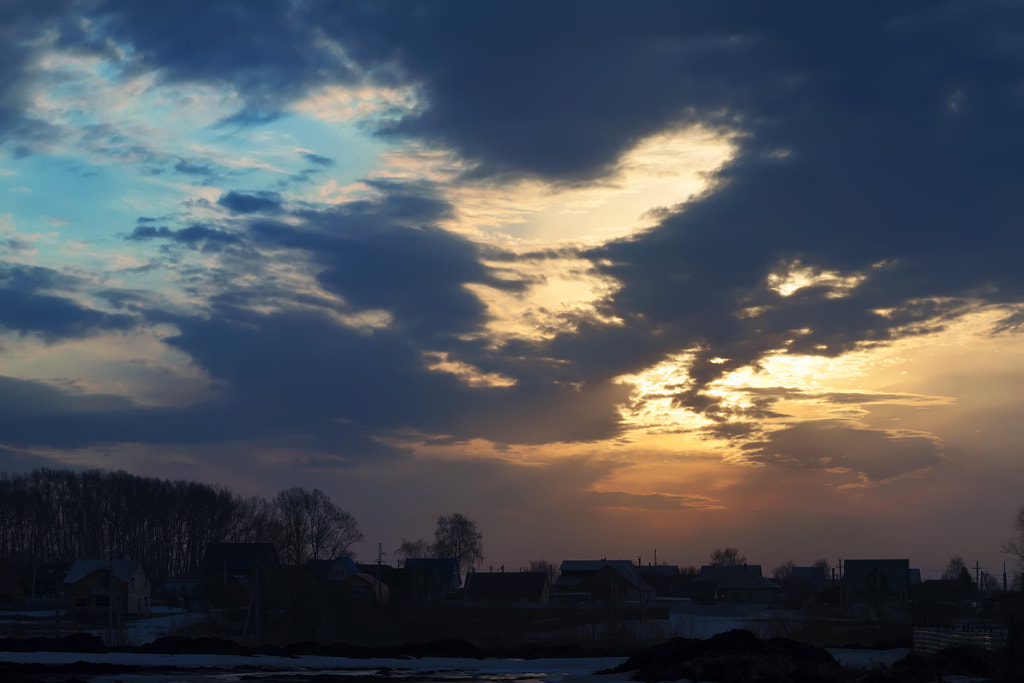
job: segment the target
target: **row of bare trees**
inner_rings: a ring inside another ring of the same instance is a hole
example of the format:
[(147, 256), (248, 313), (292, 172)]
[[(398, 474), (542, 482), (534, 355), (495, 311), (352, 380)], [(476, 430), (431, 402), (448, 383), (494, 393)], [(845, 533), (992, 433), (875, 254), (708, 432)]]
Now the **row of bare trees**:
[(130, 558), (142, 560), (153, 580), (159, 581), (198, 566), (208, 543), (219, 542), (274, 542), (283, 563), (295, 564), (345, 554), (351, 545), (363, 538), (353, 517), (335, 506), (319, 489), (289, 488), (271, 499), (239, 496), (228, 489), (190, 481), (173, 481), (133, 475), (122, 471), (38, 469), (23, 475), (0, 474), (0, 563), (26, 567), (36, 563), (55, 561), (68, 562), (78, 558)]

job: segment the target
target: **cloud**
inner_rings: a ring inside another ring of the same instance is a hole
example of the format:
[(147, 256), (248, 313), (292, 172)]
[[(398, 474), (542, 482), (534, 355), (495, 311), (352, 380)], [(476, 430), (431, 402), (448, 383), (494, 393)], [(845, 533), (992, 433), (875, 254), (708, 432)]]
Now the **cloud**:
[(70, 298), (43, 292), (54, 289), (74, 289), (80, 284), (77, 279), (46, 268), (0, 264), (0, 329), (25, 334), (37, 334), (49, 343), (61, 339), (91, 335), (103, 330), (123, 330), (132, 328), (138, 321), (134, 317), (122, 314), (112, 314), (82, 305)]
[(190, 0), (163, 7), (147, 6), (129, 1), (114, 0), (103, 4), (97, 13), (115, 41), (132, 45), (132, 69), (157, 71), (165, 82), (200, 82), (231, 87), (244, 101), (243, 109), (228, 118), (225, 123), (243, 125), (261, 125), (280, 118), (287, 103), (302, 95), (309, 87), (326, 79), (343, 82), (353, 79), (349, 67), (319, 39), (317, 25), (301, 8), (285, 0), (273, 0), (256, 4), (239, 2), (211, 5), (200, 0)]
[(175, 230), (165, 226), (158, 227), (146, 224), (136, 226), (130, 234), (126, 235), (124, 239), (131, 241), (143, 242), (158, 239), (167, 240), (193, 249), (201, 247), (205, 250), (215, 250), (224, 246), (238, 243), (240, 241), (238, 236), (228, 232), (211, 228), (198, 224)]
[(335, 161), (330, 158), (313, 153), (304, 153), (303, 158), (312, 163), (322, 167), (330, 167), (335, 165)]
[(268, 213), (280, 213), (282, 206), (281, 196), (273, 192), (259, 192), (252, 194), (247, 194), (235, 191), (222, 194), (217, 203), (235, 214)]
[(591, 492), (590, 497), (598, 507), (635, 509), (640, 510), (669, 510), (685, 508), (704, 509), (710, 509), (721, 508), (714, 499), (707, 496), (664, 494), (657, 493), (649, 494), (636, 494), (606, 491), (604, 492)]
[(932, 468), (943, 462), (943, 447), (939, 440), (928, 435), (857, 428), (838, 421), (817, 420), (803, 422), (770, 434), (765, 442), (748, 444), (745, 448), (749, 460), (765, 464), (803, 469), (853, 472), (864, 483), (876, 484), (904, 475)]

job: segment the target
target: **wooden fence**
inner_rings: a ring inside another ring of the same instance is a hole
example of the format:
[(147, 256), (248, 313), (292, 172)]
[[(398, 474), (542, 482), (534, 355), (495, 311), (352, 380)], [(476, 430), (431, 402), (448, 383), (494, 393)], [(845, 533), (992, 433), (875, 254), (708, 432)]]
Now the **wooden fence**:
[(1007, 640), (1007, 629), (966, 626), (959, 626), (948, 628), (924, 627), (914, 627), (913, 632), (913, 648), (915, 652), (924, 653), (932, 653), (948, 647), (961, 646), (972, 646), (979, 647), (989, 650), (998, 650), (1006, 646)]

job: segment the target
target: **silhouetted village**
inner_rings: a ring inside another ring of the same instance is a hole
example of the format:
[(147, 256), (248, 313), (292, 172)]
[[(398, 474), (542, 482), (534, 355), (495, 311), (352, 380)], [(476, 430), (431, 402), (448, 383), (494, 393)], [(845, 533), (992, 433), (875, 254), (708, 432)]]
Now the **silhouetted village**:
[[(51, 518), (52, 529), (23, 534), (21, 556), (14, 533), (20, 529), (9, 517), (0, 526), (0, 546), (6, 561), (0, 573), (0, 611), (20, 617), (4, 619), (4, 635), (20, 637), (90, 632), (113, 642), (139, 641), (138, 626), (167, 615), (177, 616), (169, 632), (230, 639), (243, 643), (341, 642), (366, 646), (458, 639), (482, 648), (513, 648), (531, 644), (605, 647), (622, 643), (651, 644), (676, 636), (704, 638), (742, 626), (764, 637), (783, 635), (820, 646), (893, 644), (931, 651), (954, 643), (1002, 648), (1011, 622), (1021, 611), (1024, 586), (1020, 575), (991, 576), (953, 556), (942, 579), (924, 580), (907, 558), (854, 558), (799, 567), (787, 562), (768, 573), (734, 548), (716, 549), (702, 567), (686, 567), (629, 559), (584, 558), (481, 570), (483, 537), (473, 521), (459, 514), (440, 516), (434, 542), (404, 541), (391, 564), (382, 549), (375, 561), (363, 562), (333, 549), (361, 539), (350, 516), (336, 509), (321, 493), (291, 489), (268, 508), (250, 499), (244, 509), (278, 515), (277, 528), (254, 515), (247, 522), (252, 529), (278, 529), (274, 542), (255, 540), (207, 541), (191, 564), (177, 572), (128, 552), (55, 559), (45, 556), (50, 532), (72, 533), (84, 516)], [(323, 511), (322, 524), (298, 528), (289, 549), (287, 504)], [(213, 493), (206, 503), (239, 504), (232, 496), (197, 485), (193, 497)], [(96, 483), (110, 486), (121, 475), (89, 474), (64, 478), (64, 484), (80, 484), (78, 476), (97, 476)], [(156, 533), (149, 548), (165, 547), (181, 540)], [(65, 476), (46, 472), (36, 476), (36, 485)], [(343, 540), (331, 535), (331, 519), (345, 529)], [(148, 508), (155, 515), (179, 516), (156, 505)], [(110, 526), (95, 538), (109, 544)], [(196, 524), (203, 518), (187, 513), (181, 519)], [(165, 483), (152, 479), (153, 495)], [(66, 501), (82, 502), (68, 492)]]

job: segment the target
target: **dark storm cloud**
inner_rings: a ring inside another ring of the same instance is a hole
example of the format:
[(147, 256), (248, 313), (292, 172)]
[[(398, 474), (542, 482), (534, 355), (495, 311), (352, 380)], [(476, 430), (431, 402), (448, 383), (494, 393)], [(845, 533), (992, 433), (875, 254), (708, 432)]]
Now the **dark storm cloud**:
[[(626, 3), (198, 2), (174, 3), (100, 2), (95, 17), (117, 43), (130, 47), (126, 72), (154, 70), (164, 81), (224, 85), (237, 91), (246, 105), (229, 122), (254, 125), (274, 119), (317, 84), (356, 82), (355, 74), (319, 38), (334, 38), (371, 82), (417, 86), (422, 100), (416, 111), (381, 123), (381, 135), (420, 139), (463, 154), (478, 176), (532, 175), (560, 183), (581, 182), (607, 172), (640, 139), (670, 127), (697, 122), (738, 131), (736, 157), (713, 178), (713, 190), (663, 214), (657, 228), (585, 254), (622, 286), (600, 309), (624, 322), (616, 327), (584, 320), (549, 343), (511, 341), (499, 352), (472, 338), (487, 321), (484, 307), (466, 285), (519, 289), (481, 261), (504, 258), (437, 227), (454, 210), (427, 187), (376, 183), (383, 198), (290, 214), (286, 223), (248, 214), (286, 211), (279, 197), (228, 192), (219, 203), (237, 215), (238, 233), (198, 225), (177, 229), (141, 223), (128, 238), (212, 249), (227, 245), (295, 249), (309, 255), (321, 285), (346, 303), (334, 314), (381, 308), (394, 316), (391, 328), (368, 333), (345, 329), (323, 315), (253, 315), (261, 296), (282, 294), (278, 282), (244, 292), (231, 281), (258, 257), (246, 254), (216, 272), (181, 271), (185, 283), (217, 284), (216, 316), (174, 319), (182, 333), (172, 343), (233, 390), (259, 398), (260, 433), (315, 433), (343, 417), (366, 447), (374, 430), (414, 428), (459, 439), (483, 436), (501, 441), (586, 440), (616, 433), (616, 406), (628, 390), (609, 384), (614, 377), (652, 365), (670, 353), (697, 348), (693, 387), (675, 399), (720, 421), (719, 433), (752, 437), (752, 427), (726, 422), (777, 417), (768, 398), (735, 415), (701, 391), (709, 381), (781, 349), (830, 356), (934, 329), (983, 302), (1015, 303), (1024, 299), (1024, 232), (1018, 228), (1024, 202), (1020, 19), (1024, 9), (1002, 2), (860, 3), (856, 12), (811, 0), (774, 7), (754, 0)], [(39, 36), (47, 24), (45, 4), (22, 3), (0, 9), (0, 136), (16, 131), (23, 152), (57, 133), (26, 117), (25, 76), (32, 49), (8, 36)], [(15, 326), (78, 330), (116, 324), (117, 319), (54, 296), (6, 286)], [(435, 351), (516, 380), (514, 388), (469, 388), (448, 374), (425, 370), (424, 351)], [(766, 287), (767, 277), (794, 265), (861, 279), (849, 290), (823, 281), (785, 296)], [(904, 462), (927, 462), (929, 451), (914, 438), (846, 432), (868, 446), (910, 446)], [(779, 461), (796, 440), (840, 433), (832, 429), (783, 432), (764, 448), (767, 461)], [(57, 30), (63, 45), (103, 55), (110, 43), (71, 28)], [(241, 434), (241, 412), (224, 409), (221, 434), (209, 419), (196, 435)], [(179, 159), (178, 173), (206, 175), (204, 161)], [(156, 410), (144, 424), (163, 435)], [(327, 158), (307, 153), (306, 162), (325, 168)], [(95, 130), (113, 148), (117, 131)], [(887, 474), (886, 466), (869, 463), (872, 478)]]
[(48, 23), (60, 14), (69, 3), (59, 0), (43, 0), (30, 3), (1, 3), (0, 8), (0, 144), (10, 145), (13, 155), (17, 158), (23, 157), (60, 138), (62, 132), (59, 128), (28, 115), (31, 80), (27, 73), (36, 52), (32, 42), (42, 37)]
[(286, 104), (315, 83), (352, 81), (347, 68), (330, 50), (317, 47), (318, 25), (304, 10), (302, 4), (281, 0), (211, 3), (200, 0), (186, 0), (169, 4), (138, 3), (131, 0), (109, 0), (99, 4), (98, 16), (104, 20), (113, 38), (133, 45), (133, 69), (157, 71), (165, 81), (222, 83), (236, 89), (246, 103), (244, 108), (226, 122), (254, 126), (280, 117)]
[(105, 395), (81, 395), (71, 394), (43, 382), (16, 379), (0, 376), (0, 415), (4, 419), (27, 419), (43, 415), (97, 413), (113, 410), (119, 410), (132, 407), (132, 402), (121, 397)]
[(79, 284), (76, 279), (45, 268), (35, 267), (0, 265), (0, 330), (25, 334), (37, 334), (48, 342), (91, 335), (106, 330), (123, 330), (132, 328), (138, 321), (130, 316), (119, 314), (110, 314), (83, 306), (67, 297), (46, 293), (48, 289), (75, 289)]
[[(382, 133), (423, 138), (455, 148), (479, 164), (478, 173), (530, 173), (558, 180), (592, 177), (615, 164), (619, 155), (637, 140), (685, 118), (710, 117), (711, 94), (733, 85), (722, 80), (716, 71), (748, 52), (744, 43), (735, 39), (741, 28), (727, 26), (713, 3), (644, 3), (638, 6), (607, 2), (529, 2), (501, 3), (420, 2), (412, 12), (408, 3), (315, 3), (323, 15), (324, 30), (340, 39), (354, 59), (370, 66), (398, 62), (408, 78), (423, 87), (425, 107), (386, 126)], [(772, 76), (761, 64), (744, 65), (764, 78)], [(737, 16), (756, 8), (743, 5), (729, 9)]]
[(302, 156), (309, 162), (324, 167), (328, 167), (332, 166), (336, 163), (333, 159), (312, 153), (307, 153)]
[(221, 206), (236, 214), (267, 213), (279, 213), (282, 208), (282, 201), (280, 195), (276, 193), (263, 191), (250, 194), (235, 191), (231, 191), (222, 195), (216, 202)]
[[(185, 352), (219, 383), (261, 405), (276, 406), (263, 421), (265, 429), (295, 434), (298, 422), (330, 443), (331, 427), (339, 420), (364, 438), (412, 428), (427, 434), (447, 434), (454, 442), (480, 437), (502, 442), (529, 443), (586, 440), (613, 435), (617, 425), (616, 403), (626, 395), (622, 386), (583, 396), (572, 384), (556, 382), (562, 371), (548, 363), (519, 358), (510, 360), (482, 340), (465, 337), (479, 331), (487, 319), (483, 305), (464, 288), (469, 282), (516, 290), (522, 284), (497, 278), (481, 261), (484, 255), (478, 246), (433, 224), (451, 209), (425, 186), (380, 183), (381, 198), (324, 210), (296, 212), (288, 223), (251, 218), (245, 238), (254, 250), (286, 248), (305, 252), (319, 269), (318, 280), (345, 301), (341, 306), (292, 292), (292, 284), (261, 277), (259, 287), (232, 288), (236, 273), (256, 274), (253, 261), (241, 260), (223, 275), (221, 293), (209, 300), (214, 309), (209, 316), (166, 318), (181, 331), (167, 342)], [(431, 352), (514, 379), (513, 387), (470, 386), (449, 373), (429, 370)], [(370, 330), (340, 325), (330, 313), (351, 314), (366, 310), (384, 310), (392, 317), (387, 327)], [(255, 313), (268, 299), (292, 301), (306, 309)], [(174, 237), (176, 233), (146, 224), (136, 227), (137, 237)]]
[(834, 421), (808, 421), (772, 433), (765, 442), (747, 444), (745, 449), (750, 460), (766, 464), (804, 469), (829, 470), (847, 470), (861, 476), (867, 482), (876, 483), (932, 467), (943, 461), (942, 448), (938, 440), (928, 436), (855, 428), (843, 423)]
[(322, 268), (317, 278), (324, 287), (344, 297), (356, 309), (383, 309), (392, 313), (398, 325), (418, 339), (431, 334), (451, 335), (478, 329), (485, 319), (485, 307), (464, 285), (478, 283), (506, 289), (520, 289), (521, 283), (502, 280), (480, 262), (483, 255), (481, 248), (468, 240), (437, 227), (436, 222), (447, 215), (452, 208), (423, 186), (377, 183), (383, 194), (381, 200), (352, 202), (336, 208), (299, 214), (306, 221), (303, 227), (259, 220), (251, 224), (250, 233), (257, 244), (305, 250)]
[[(734, 23), (749, 53), (743, 61), (712, 64), (722, 81), (735, 86), (692, 101), (696, 107), (724, 106), (747, 136), (739, 140), (738, 156), (718, 175), (715, 190), (694, 200), (649, 232), (590, 252), (600, 269), (623, 284), (609, 308), (630, 322), (628, 329), (604, 330), (555, 342), (564, 357), (586, 359), (615, 342), (643, 350), (643, 354), (623, 354), (593, 370), (611, 375), (647, 365), (651, 356), (686, 348), (701, 348), (692, 373), (699, 384), (677, 401), (703, 411), (709, 405), (700, 388), (733, 368), (755, 363), (772, 350), (833, 356), (867, 344), (885, 344), (900, 336), (940, 330), (945, 322), (983, 302), (1016, 302), (1024, 298), (1024, 275), (1016, 260), (1024, 243), (1018, 220), (1024, 201), (1015, 189), (1024, 181), (1024, 169), (1009, 160), (1024, 152), (1024, 134), (1014, 122), (1023, 114), (1016, 74), (1023, 59), (1009, 28), (1022, 11), (1006, 5), (951, 3), (941, 8), (871, 4), (855, 19), (828, 16), (833, 10), (820, 6), (775, 19), (753, 10)], [(767, 287), (767, 276), (791, 265), (863, 278), (860, 284), (844, 292), (825, 282), (785, 297)], [(765, 68), (778, 75), (778, 88), (762, 88)]]
[(180, 229), (174, 230), (166, 226), (154, 226), (147, 224), (135, 226), (131, 233), (125, 236), (126, 240), (132, 241), (167, 240), (191, 248), (216, 249), (223, 246), (235, 244), (239, 242), (238, 236), (228, 232), (211, 228), (200, 224), (196, 224)]

